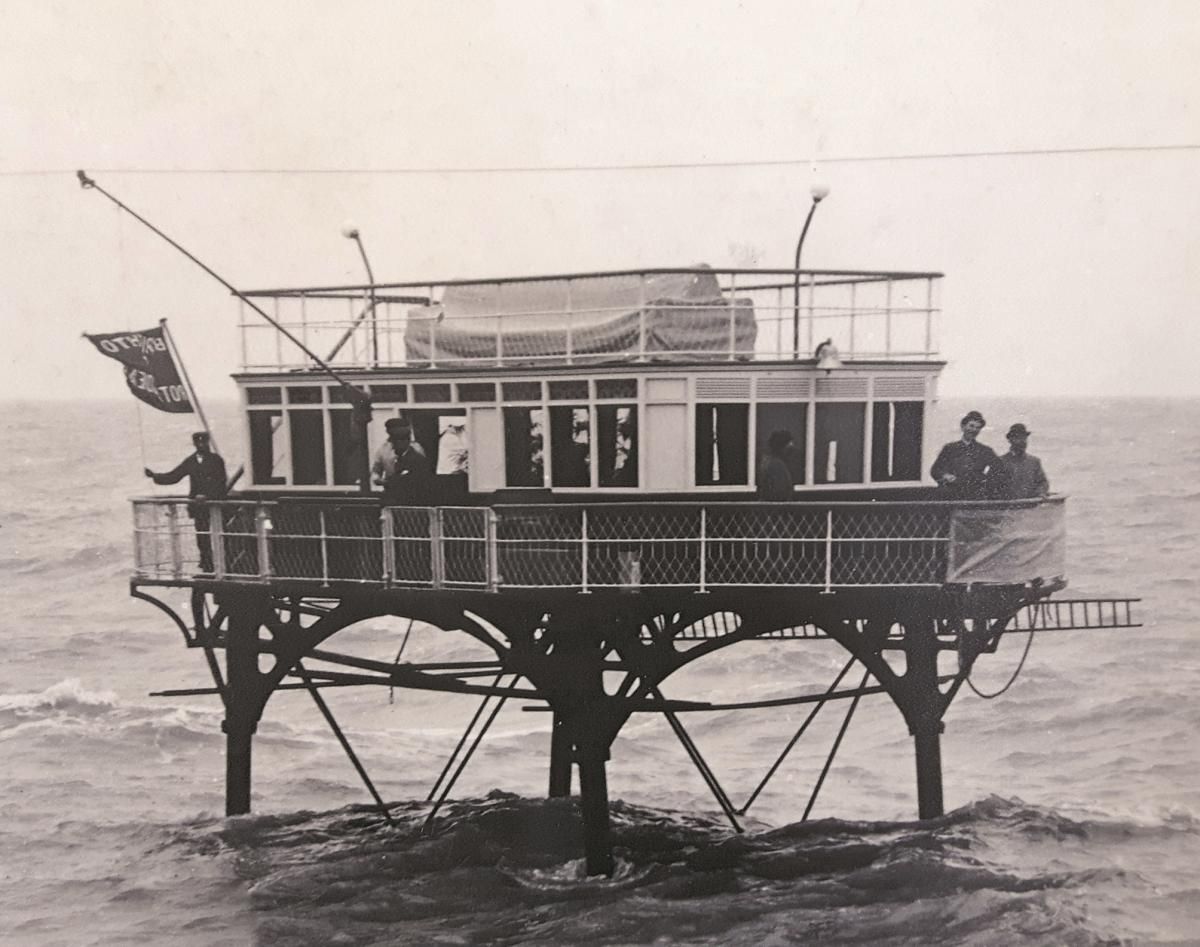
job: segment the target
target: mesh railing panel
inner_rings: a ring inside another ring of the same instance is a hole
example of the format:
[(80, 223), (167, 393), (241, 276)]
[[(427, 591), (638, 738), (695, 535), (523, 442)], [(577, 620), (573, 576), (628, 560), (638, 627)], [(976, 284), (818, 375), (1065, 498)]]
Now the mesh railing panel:
[[(213, 541), (216, 578), (278, 579), (424, 587), (580, 589), (658, 587), (705, 589), (717, 587), (890, 587), (939, 585), (946, 581), (955, 506), (947, 503), (797, 504), (613, 504), (379, 509), (370, 505), (335, 502), (227, 502), (207, 504), (213, 531), (196, 530), (186, 500), (134, 501), (135, 566), (139, 576), (172, 580), (202, 574), (199, 552), (208, 536)], [(1064, 532), (1061, 501), (1047, 502), (1043, 529), (1056, 535)], [(1005, 517), (988, 517), (990, 542), (1003, 543)], [(1022, 529), (1040, 512), (1026, 501), (1022, 511)]]

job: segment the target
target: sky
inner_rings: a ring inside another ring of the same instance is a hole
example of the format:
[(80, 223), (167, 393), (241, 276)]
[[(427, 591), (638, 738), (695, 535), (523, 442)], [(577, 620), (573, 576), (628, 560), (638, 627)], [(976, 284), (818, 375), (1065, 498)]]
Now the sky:
[[(167, 316), (202, 400), (234, 397), (237, 306), (222, 286), (73, 177), (79, 167), (240, 288), (363, 282), (361, 260), (338, 230), (349, 219), (360, 229), (379, 282), (666, 266), (789, 266), (815, 180), (831, 186), (805, 243), (805, 267), (942, 271), (942, 395), (1200, 396), (1200, 228), (1200, 7), (1193, 2), (584, 2), (343, 2), (339, 4), (4, 1), (6, 32), (0, 40), (0, 323), (5, 339), (0, 398), (116, 398), (125, 391), (119, 368), (80, 339), (80, 333), (146, 328)], [(719, 167), (507, 172), (498, 169), (718, 163)], [(910, 156), (1055, 150), (1069, 153), (901, 159)]]

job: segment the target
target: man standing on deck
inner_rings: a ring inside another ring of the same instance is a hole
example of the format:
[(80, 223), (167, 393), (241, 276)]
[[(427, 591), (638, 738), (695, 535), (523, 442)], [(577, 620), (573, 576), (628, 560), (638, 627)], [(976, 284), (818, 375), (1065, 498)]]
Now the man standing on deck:
[(757, 494), (759, 499), (770, 502), (787, 501), (794, 499), (794, 483), (791, 470), (786, 461), (786, 455), (793, 443), (792, 435), (787, 430), (775, 430), (768, 438), (768, 451), (759, 467), (757, 479)]
[(987, 498), (987, 478), (997, 459), (991, 448), (977, 441), (978, 435), (987, 423), (979, 411), (970, 411), (961, 419), (962, 436), (960, 440), (946, 444), (941, 450), (931, 469), (931, 474), (948, 499), (976, 500)]
[(185, 476), (190, 477), (188, 513), (194, 521), (197, 544), (200, 555), (200, 572), (213, 572), (212, 544), (209, 529), (209, 514), (204, 501), (224, 499), (227, 492), (227, 478), (225, 464), (222, 458), (211, 450), (210, 435), (206, 430), (192, 434), (195, 451), (170, 472), (157, 474), (148, 468), (144, 468), (144, 474), (159, 485), (169, 485), (177, 483)]
[(391, 418), (386, 423), (388, 438), (377, 453), (373, 466), (375, 482), (383, 487), (383, 501), (385, 506), (418, 506), (430, 504), (433, 499), (433, 477), (430, 463), (423, 450), (412, 438), (412, 430), (408, 422), (400, 418)]
[(1049, 485), (1040, 460), (1035, 456), (1027, 454), (1027, 442), (1031, 433), (1022, 422), (1011, 426), (1006, 436), (1011, 445), (1009, 452), (997, 459), (992, 475), (994, 482), (993, 495), (1000, 499), (1018, 499), (1043, 497), (1049, 494)]

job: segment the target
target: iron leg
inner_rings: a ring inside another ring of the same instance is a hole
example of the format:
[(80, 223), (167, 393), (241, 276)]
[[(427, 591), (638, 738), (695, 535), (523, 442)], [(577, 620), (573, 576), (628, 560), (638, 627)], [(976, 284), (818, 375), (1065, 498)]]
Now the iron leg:
[(569, 797), (571, 793), (572, 775), (572, 743), (563, 719), (558, 713), (554, 713), (551, 738), (549, 784), (549, 798)]
[(586, 868), (588, 876), (601, 875), (611, 876), (614, 869), (610, 832), (610, 825), (606, 771), (607, 752), (590, 750), (580, 754), (578, 759)]
[(916, 755), (918, 801), (919, 819), (937, 818), (944, 814), (944, 810), (940, 745), (940, 732), (942, 728), (939, 721), (913, 730)]

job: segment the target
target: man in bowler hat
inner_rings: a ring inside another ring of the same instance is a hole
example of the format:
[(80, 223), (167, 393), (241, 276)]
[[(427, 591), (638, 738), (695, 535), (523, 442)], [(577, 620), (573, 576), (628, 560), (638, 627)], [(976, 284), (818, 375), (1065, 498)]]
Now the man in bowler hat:
[(1039, 458), (1027, 453), (1027, 443), (1031, 433), (1023, 423), (1014, 423), (1006, 435), (1011, 445), (1009, 452), (998, 458), (993, 470), (994, 494), (998, 499), (1018, 499), (1044, 497), (1049, 494), (1049, 484)]

